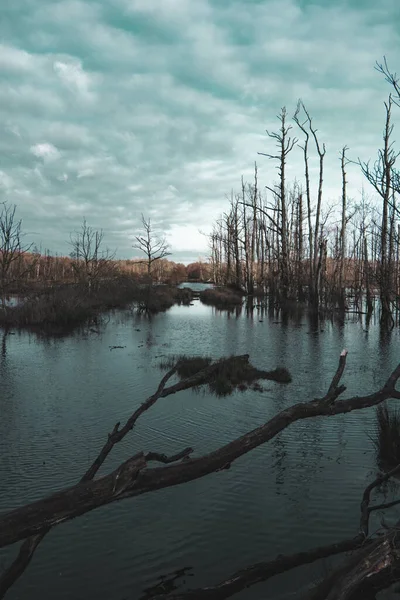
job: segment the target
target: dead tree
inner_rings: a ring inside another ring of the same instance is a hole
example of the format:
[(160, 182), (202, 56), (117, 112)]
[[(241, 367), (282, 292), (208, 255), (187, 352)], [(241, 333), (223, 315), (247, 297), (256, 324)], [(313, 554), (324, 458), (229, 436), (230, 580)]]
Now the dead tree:
[(345, 308), (345, 272), (346, 250), (346, 236), (347, 214), (347, 187), (346, 172), (345, 168), (349, 161), (346, 158), (347, 145), (342, 148), (340, 160), (342, 179), (342, 193), (341, 222), (339, 251), (340, 253), (339, 258), (340, 262), (339, 269), (339, 281), (338, 285), (339, 291), (339, 307), (343, 312)]
[[(319, 173), (317, 199), (314, 226), (312, 230), (311, 221), (311, 212), (310, 189), (307, 152), (309, 136), (307, 131), (305, 146), (303, 148), (304, 154), (306, 178), (306, 186), (308, 202), (308, 215), (310, 232), (309, 234), (312, 257), (310, 260), (311, 271), (310, 294), (311, 305), (317, 310), (320, 300), (320, 272), (317, 271), (320, 261), (321, 244), (325, 244), (325, 241), (319, 238), (323, 187), (323, 179), (324, 159), (326, 152), (325, 144), (320, 145), (317, 135), (318, 130), (313, 127), (312, 120), (303, 102), (299, 101), (294, 118), (295, 121), (303, 132), (306, 132), (305, 125), (307, 124), (315, 143), (319, 159)], [(301, 124), (298, 118), (300, 107), (306, 115), (306, 121)]]
[(70, 235), (70, 244), (72, 248), (71, 256), (72, 260), (72, 266), (76, 280), (87, 285), (89, 293), (96, 289), (102, 279), (109, 277), (113, 274), (114, 270), (113, 260), (115, 256), (115, 252), (111, 253), (108, 249), (103, 250), (101, 246), (103, 242), (104, 236), (103, 230), (96, 230), (88, 225), (85, 218), (80, 231)]
[(299, 118), (300, 112), (303, 105), (300, 99), (298, 101), (296, 109), (293, 119), (303, 133), (304, 135), (304, 145), (299, 147), (303, 150), (304, 170), (307, 207), (308, 237), (309, 253), (308, 265), (309, 282), (309, 294), (311, 293), (314, 270), (313, 247), (314, 249), (313, 238), (312, 215), (311, 189), (310, 188), (309, 159), (308, 149), (309, 139), (309, 133), (306, 127), (308, 121), (301, 122)]
[(391, 110), (393, 102), (391, 95), (389, 95), (388, 102), (385, 102), (385, 109), (386, 115), (384, 132), (383, 133), (383, 149), (378, 150), (378, 158), (371, 168), (369, 162), (363, 162), (359, 159), (358, 161), (362, 171), (369, 182), (376, 190), (382, 200), (382, 211), (380, 233), (379, 282), (381, 309), (381, 316), (380, 321), (382, 326), (386, 327), (393, 327), (394, 323), (391, 306), (393, 289), (392, 282), (392, 273), (390, 267), (390, 225), (389, 221), (391, 200), (394, 189), (393, 182), (394, 167), (396, 160), (400, 153), (395, 153), (391, 139), (393, 128), (391, 121)]
[(154, 263), (159, 260), (171, 255), (168, 249), (169, 247), (166, 241), (165, 237), (161, 237), (155, 233), (152, 227), (150, 218), (146, 219), (142, 214), (143, 235), (135, 236), (136, 242), (133, 246), (133, 248), (137, 249), (144, 253), (146, 258), (143, 262), (147, 265), (147, 275), (150, 282), (152, 279), (152, 268)]
[(268, 136), (277, 141), (278, 154), (274, 155), (266, 153), (257, 153), (271, 159), (275, 159), (279, 161), (277, 168), (279, 175), (279, 184), (274, 188), (267, 187), (277, 199), (278, 203), (278, 219), (280, 227), (280, 262), (279, 266), (280, 282), (280, 289), (282, 300), (288, 299), (289, 293), (289, 264), (288, 241), (288, 221), (287, 208), (286, 185), (286, 167), (287, 157), (298, 141), (296, 138), (292, 138), (288, 135), (292, 127), (286, 125), (286, 107), (283, 107), (278, 118), (281, 125), (279, 132), (271, 132), (267, 131)]
[(0, 302), (3, 309), (5, 309), (8, 292), (11, 287), (21, 282), (24, 277), (34, 268), (34, 260), (28, 266), (24, 264), (24, 255), (29, 252), (33, 244), (24, 245), (22, 242), (22, 220), (16, 220), (16, 205), (11, 206), (5, 202), (1, 204), (0, 215)]

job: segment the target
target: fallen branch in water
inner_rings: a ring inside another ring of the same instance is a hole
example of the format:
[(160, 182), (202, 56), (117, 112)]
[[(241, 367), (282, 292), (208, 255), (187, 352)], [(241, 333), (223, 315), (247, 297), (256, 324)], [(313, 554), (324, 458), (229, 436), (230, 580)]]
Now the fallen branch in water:
[[(228, 365), (228, 373), (237, 370), (240, 365), (243, 370), (243, 364), (249, 364), (249, 354), (203, 364), (197, 371), (192, 368), (190, 376), (185, 377), (179, 382), (166, 388), (166, 384), (181, 366), (182, 361), (178, 361), (163, 377), (155, 393), (138, 407), (120, 430), (120, 422), (116, 423), (105, 444), (97, 457), (77, 485), (81, 486), (87, 482), (92, 481), (116, 443), (120, 442), (133, 428), (139, 417), (156, 403), (159, 398), (171, 395), (185, 389), (195, 388), (209, 382)], [(21, 546), (18, 554), (11, 566), (0, 576), (0, 598), (3, 598), (8, 590), (23, 573), (29, 564), (37, 547), (45, 536), (50, 530), (52, 526), (49, 521), (45, 521), (37, 534), (33, 529)], [(192, 451), (191, 447), (186, 449), (171, 457), (155, 452), (149, 452), (145, 456), (141, 454), (129, 460), (112, 473), (113, 483), (111, 491), (115, 498), (117, 490), (121, 491), (121, 485), (125, 482), (128, 472), (133, 478), (137, 465), (145, 466), (148, 462), (155, 461), (168, 464), (188, 457)], [(108, 480), (102, 479), (100, 484), (107, 488)], [(90, 510), (96, 506), (90, 504), (85, 507), (91, 506)], [(0, 543), (3, 538), (0, 532)], [(84, 487), (79, 488), (83, 493)], [(287, 378), (291, 378), (287, 373)], [(76, 501), (76, 497), (71, 501)]]
[[(400, 393), (394, 388), (400, 375), (400, 364), (393, 372), (382, 388), (373, 394), (337, 401), (338, 396), (345, 392), (345, 387), (339, 385), (345, 366), (347, 353), (343, 351), (340, 357), (338, 368), (324, 398), (296, 404), (281, 412), (266, 423), (209, 454), (196, 458), (188, 458), (191, 449), (186, 449), (174, 457), (160, 461), (166, 463), (177, 457), (185, 457), (182, 462), (165, 467), (148, 468), (149, 460), (159, 460), (162, 455), (151, 453), (146, 455), (142, 452), (127, 460), (109, 475), (93, 480), (95, 475), (114, 445), (121, 440), (132, 427), (140, 415), (162, 397), (207, 383), (221, 367), (221, 361), (217, 361), (191, 376), (167, 388), (165, 384), (175, 371), (176, 366), (164, 377), (156, 393), (137, 409), (120, 431), (117, 423), (98, 457), (83, 478), (80, 483), (43, 499), (12, 511), (0, 517), (0, 548), (30, 536), (23, 546), (16, 562), (30, 559), (38, 543), (51, 527), (85, 513), (100, 506), (155, 490), (180, 484), (229, 467), (236, 459), (270, 440), (295, 421), (318, 416), (331, 416), (377, 405), (389, 398), (400, 398)], [(248, 355), (227, 359), (248, 362)]]
[[(400, 545), (397, 541), (396, 528), (390, 529), (385, 535), (376, 539), (368, 538), (368, 523), (370, 513), (381, 508), (382, 505), (369, 505), (372, 490), (395, 475), (400, 469), (400, 465), (385, 475), (379, 475), (364, 491), (360, 507), (360, 531), (355, 537), (290, 555), (278, 555), (275, 559), (250, 565), (237, 571), (224, 580), (215, 585), (171, 594), (165, 594), (155, 586), (153, 595), (147, 597), (156, 600), (225, 600), (249, 587), (300, 566), (312, 563), (318, 560), (346, 552), (354, 551), (351, 557), (318, 585), (306, 600), (335, 600), (349, 598), (349, 588), (353, 594), (357, 589), (364, 587), (367, 580), (369, 585), (378, 578), (386, 577), (384, 582), (386, 587), (394, 581), (400, 567), (400, 559), (397, 558), (396, 551)], [(342, 592), (346, 591), (347, 595), (330, 595), (333, 588)]]

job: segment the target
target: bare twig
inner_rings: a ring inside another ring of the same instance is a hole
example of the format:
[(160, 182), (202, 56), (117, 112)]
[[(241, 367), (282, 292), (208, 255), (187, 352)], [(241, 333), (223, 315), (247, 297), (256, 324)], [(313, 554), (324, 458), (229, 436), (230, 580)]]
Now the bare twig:
[(373, 489), (385, 482), (395, 475), (400, 472), (400, 464), (385, 474), (380, 474), (372, 483), (368, 485), (364, 492), (361, 505), (360, 531), (366, 538), (368, 534), (369, 514), (373, 511), (394, 506), (400, 502), (400, 501), (397, 501), (383, 505), (383, 504), (370, 507), (369, 505), (371, 492)]

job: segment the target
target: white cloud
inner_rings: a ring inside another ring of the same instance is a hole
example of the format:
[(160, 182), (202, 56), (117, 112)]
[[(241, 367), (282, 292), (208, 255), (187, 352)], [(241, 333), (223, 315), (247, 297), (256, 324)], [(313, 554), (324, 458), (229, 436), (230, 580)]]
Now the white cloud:
[(54, 62), (53, 67), (55, 72), (58, 76), (63, 84), (74, 93), (80, 94), (83, 98), (92, 100), (94, 99), (94, 95), (91, 89), (91, 80), (89, 75), (84, 70), (80, 61), (78, 60), (67, 62), (57, 60)]
[(199, 228), (193, 225), (173, 225), (168, 233), (167, 240), (170, 245), (172, 252), (185, 252), (189, 253), (191, 252), (200, 254), (204, 252), (205, 241), (204, 236), (200, 233)]
[(0, 44), (0, 71), (4, 73), (11, 72), (22, 72), (28, 71), (34, 67), (35, 62), (33, 57), (27, 52), (18, 48)]
[(35, 145), (30, 148), (31, 151), (36, 157), (41, 158), (46, 162), (49, 162), (57, 159), (60, 157), (60, 153), (56, 147), (49, 143), (43, 142), (45, 143), (39, 143)]

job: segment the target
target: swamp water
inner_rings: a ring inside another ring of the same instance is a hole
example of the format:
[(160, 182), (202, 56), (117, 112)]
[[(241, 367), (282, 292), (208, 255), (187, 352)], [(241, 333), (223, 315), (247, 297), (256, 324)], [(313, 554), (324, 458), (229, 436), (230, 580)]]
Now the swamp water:
[[(263, 381), (264, 392), (249, 390), (223, 398), (186, 391), (161, 400), (140, 418), (134, 430), (114, 449), (100, 474), (106, 473), (140, 450), (173, 454), (191, 445), (197, 455), (210, 451), (261, 424), (290, 404), (324, 395), (336, 369), (342, 348), (350, 350), (343, 382), (348, 387), (344, 396), (369, 393), (381, 386), (400, 359), (398, 330), (385, 340), (380, 337), (378, 326), (349, 322), (340, 328), (327, 321), (315, 329), (306, 318), (284, 321), (254, 312), (252, 317), (219, 312), (196, 301), (191, 307), (176, 306), (150, 320), (134, 318), (130, 312), (116, 312), (104, 327), (62, 339), (39, 339), (31, 333), (8, 334), (0, 349), (0, 512), (9, 510), (77, 482), (97, 454), (116, 422), (125, 420), (142, 401), (155, 390), (163, 374), (158, 367), (161, 358), (173, 354), (207, 354), (217, 358), (223, 355), (249, 353), (253, 364), (260, 368), (288, 367), (294, 381), (286, 386)], [(377, 470), (371, 438), (374, 425), (374, 410), (369, 409), (335, 417), (310, 419), (296, 423), (268, 443), (238, 460), (229, 470), (209, 475), (203, 479), (109, 505), (55, 528), (40, 545), (30, 566), (6, 596), (10, 600), (54, 599), (61, 600), (137, 600), (144, 597), (144, 589), (155, 584), (158, 577), (185, 567), (194, 567), (185, 577), (187, 587), (209, 586), (230, 576), (235, 570), (255, 562), (341, 540), (357, 533), (361, 497), (365, 486), (376, 477)], [(333, 563), (330, 559), (286, 573), (234, 596), (238, 600), (299, 598), (298, 591), (325, 574)], [(18, 548), (0, 549), (0, 570), (6, 566)], [(385, 512), (389, 525), (399, 518), (399, 509)], [(372, 513), (371, 533), (380, 527), (380, 514)]]

